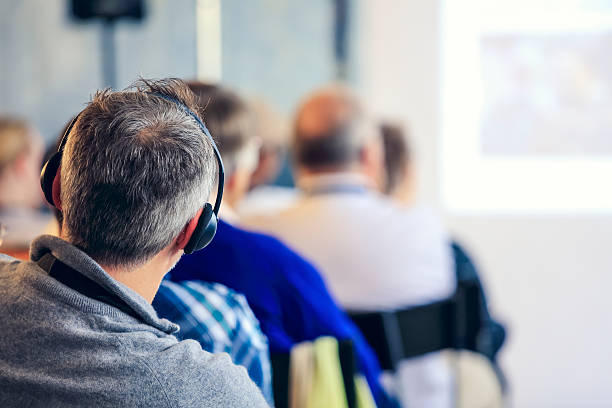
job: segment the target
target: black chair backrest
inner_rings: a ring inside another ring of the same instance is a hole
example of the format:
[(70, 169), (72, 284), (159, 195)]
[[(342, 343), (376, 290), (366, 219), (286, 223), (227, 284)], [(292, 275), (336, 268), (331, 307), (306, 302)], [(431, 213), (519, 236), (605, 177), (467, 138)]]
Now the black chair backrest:
[[(288, 408), (289, 403), (290, 365), (290, 352), (284, 353), (271, 353), (271, 359), (274, 402), (276, 408)], [(354, 379), (357, 369), (354, 347), (351, 339), (339, 341), (339, 358), (347, 400), (349, 408), (357, 408)]]
[(480, 304), (480, 299), (477, 286), (469, 282), (465, 284), (459, 284), (455, 293), (451, 298), (441, 301), (391, 312), (349, 312), (350, 317), (360, 329), (369, 345), (373, 348), (384, 370), (395, 370), (399, 361), (446, 349), (463, 349), (476, 350), (478, 334), (482, 323), (479, 312)]

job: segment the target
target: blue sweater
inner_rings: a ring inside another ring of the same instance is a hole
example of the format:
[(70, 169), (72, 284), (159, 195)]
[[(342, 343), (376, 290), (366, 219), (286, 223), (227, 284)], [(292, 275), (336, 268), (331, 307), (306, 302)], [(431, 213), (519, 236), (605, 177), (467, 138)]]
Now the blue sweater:
[(327, 335), (341, 339), (352, 339), (361, 370), (365, 376), (379, 405), (384, 407), (387, 398), (378, 381), (380, 368), (375, 356), (356, 327), (331, 297), (322, 278), (314, 267), (275, 238), (263, 234), (242, 230), (220, 220), (215, 238), (208, 247), (189, 256), (184, 256), (172, 271), (170, 279), (174, 281), (199, 280), (218, 282), (244, 294), (269, 341), (271, 352), (288, 352), (294, 344)]

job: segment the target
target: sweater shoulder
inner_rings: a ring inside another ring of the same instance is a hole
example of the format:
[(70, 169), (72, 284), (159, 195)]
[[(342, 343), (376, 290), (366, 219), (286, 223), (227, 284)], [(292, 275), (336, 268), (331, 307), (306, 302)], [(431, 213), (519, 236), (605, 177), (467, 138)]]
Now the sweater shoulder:
[(250, 379), (245, 367), (233, 365), (228, 353), (212, 354), (202, 350), (200, 345), (194, 340), (185, 340), (174, 344), (156, 353), (142, 358), (142, 363), (154, 376), (170, 406), (177, 407), (210, 407), (229, 406), (252, 407), (268, 407), (260, 391)]

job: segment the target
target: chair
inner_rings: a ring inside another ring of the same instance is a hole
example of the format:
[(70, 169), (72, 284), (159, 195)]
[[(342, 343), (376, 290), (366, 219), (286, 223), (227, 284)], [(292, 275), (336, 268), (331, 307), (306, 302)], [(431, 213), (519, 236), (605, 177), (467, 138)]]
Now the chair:
[(369, 345), (373, 348), (383, 369), (394, 371), (401, 360), (417, 357), (432, 352), (448, 349), (458, 350), (463, 349), (478, 351), (478, 338), (482, 325), (482, 320), (480, 316), (480, 298), (478, 286), (472, 282), (459, 284), (455, 294), (451, 297), (445, 300), (392, 312), (349, 312), (350, 317), (360, 329)]
[[(452, 296), (443, 300), (400, 310), (387, 312), (348, 312), (351, 318), (359, 328), (377, 356), (383, 370), (395, 371), (400, 361), (443, 350), (466, 350), (484, 356), (484, 360), (491, 364), (487, 372), (493, 372), (502, 394), (505, 390), (505, 378), (496, 360), (496, 355), (504, 343), (506, 335), (505, 327), (493, 319), (488, 311), (485, 293), (476, 269), (471, 259), (458, 243), (453, 242), (451, 246), (456, 266), (457, 288)], [(470, 366), (475, 359), (458, 355), (456, 362), (467, 361)], [(460, 367), (466, 364), (455, 365), (459, 379)], [(459, 403), (465, 399), (458, 393)]]

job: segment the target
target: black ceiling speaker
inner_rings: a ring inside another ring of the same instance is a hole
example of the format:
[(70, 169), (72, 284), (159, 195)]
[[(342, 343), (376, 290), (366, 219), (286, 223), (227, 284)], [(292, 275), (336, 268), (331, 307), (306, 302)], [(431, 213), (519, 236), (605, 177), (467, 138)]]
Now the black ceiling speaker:
[(145, 9), (144, 0), (71, 0), (71, 10), (74, 17), (79, 20), (99, 19), (110, 20), (116, 20), (122, 18), (128, 18), (136, 20), (142, 20), (145, 15)]

